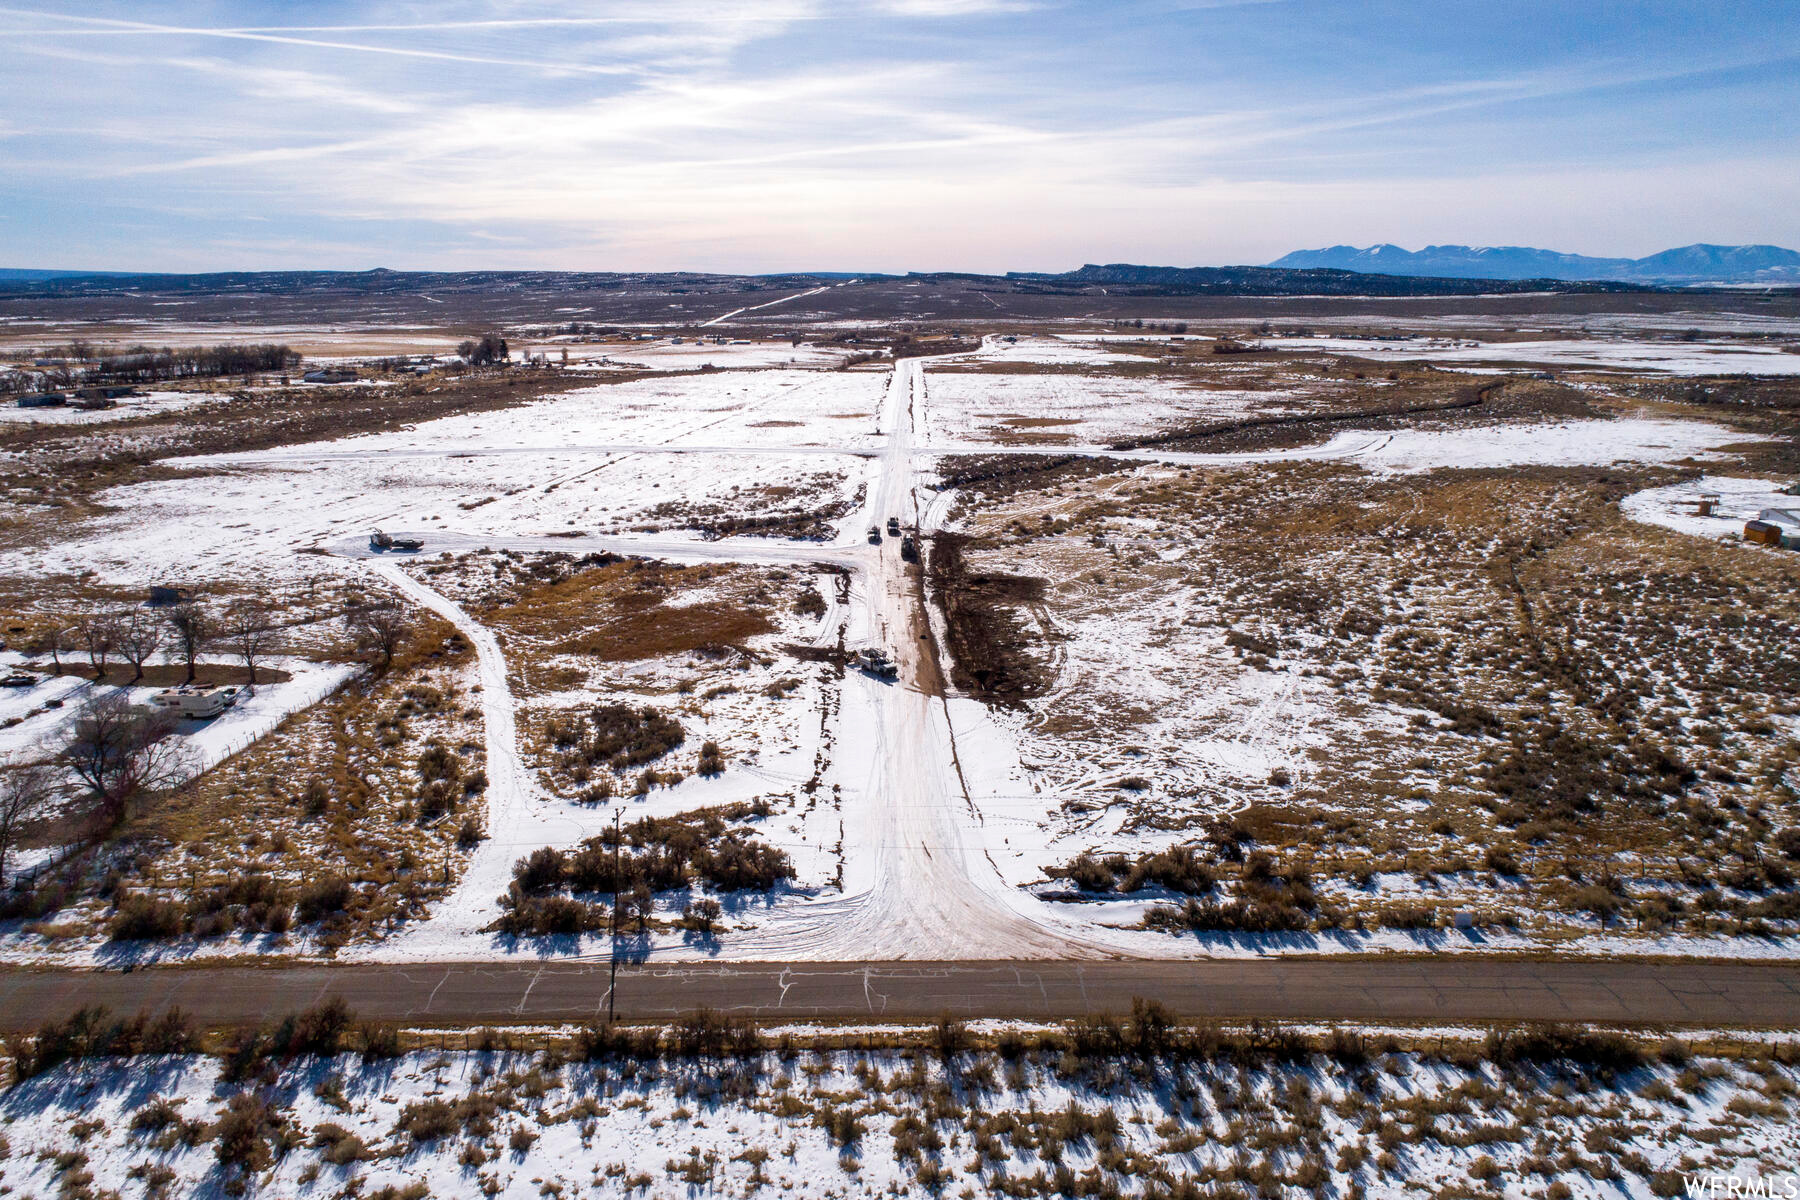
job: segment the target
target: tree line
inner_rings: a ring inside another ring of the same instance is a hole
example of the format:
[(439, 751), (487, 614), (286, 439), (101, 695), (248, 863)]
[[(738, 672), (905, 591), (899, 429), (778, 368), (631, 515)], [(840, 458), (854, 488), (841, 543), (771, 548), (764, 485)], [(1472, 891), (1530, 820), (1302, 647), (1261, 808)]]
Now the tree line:
[(57, 356), (69, 360), (67, 365), (0, 374), (0, 392), (25, 392), (51, 388), (142, 384), (155, 382), (291, 371), (299, 367), (303, 357), (286, 345), (269, 343), (157, 348), (141, 345), (109, 352), (99, 351), (87, 343), (75, 342)]

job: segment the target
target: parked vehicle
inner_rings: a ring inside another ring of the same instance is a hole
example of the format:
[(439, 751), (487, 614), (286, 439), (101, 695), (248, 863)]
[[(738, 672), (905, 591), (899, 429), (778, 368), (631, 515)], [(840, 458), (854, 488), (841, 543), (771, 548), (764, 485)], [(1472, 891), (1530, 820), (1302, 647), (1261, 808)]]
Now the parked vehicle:
[(898, 679), (898, 667), (884, 650), (877, 648), (867, 648), (858, 652), (854, 660), (856, 667), (864, 673), (885, 681), (892, 681)]
[(890, 516), (887, 521), (887, 531), (890, 536), (898, 536), (902, 533), (899, 518), (895, 516)]
[(395, 537), (376, 529), (370, 539), (370, 549), (377, 551), (417, 551), (423, 547), (422, 539), (406, 537)]
[(880, 544), (882, 540), (882, 536), (879, 527), (869, 527), (867, 538), (869, 544)]
[(36, 676), (21, 672), (14, 672), (0, 679), (0, 687), (15, 688), (31, 688), (39, 681)]
[(903, 538), (901, 545), (901, 556), (904, 561), (911, 562), (919, 562), (919, 556), (915, 541), (912, 536), (908, 535)]
[(241, 689), (234, 686), (211, 687), (195, 685), (186, 685), (176, 688), (165, 689), (152, 697), (151, 704), (157, 708), (172, 710), (180, 717), (186, 719), (209, 719), (218, 715), (234, 704), (239, 697)]

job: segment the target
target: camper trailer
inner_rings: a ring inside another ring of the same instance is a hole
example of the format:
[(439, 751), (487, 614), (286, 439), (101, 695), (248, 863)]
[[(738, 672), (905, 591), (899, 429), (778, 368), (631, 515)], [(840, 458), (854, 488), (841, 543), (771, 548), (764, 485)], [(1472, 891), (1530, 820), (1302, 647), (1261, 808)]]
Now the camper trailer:
[(241, 690), (234, 686), (215, 686), (185, 685), (156, 693), (151, 700), (152, 707), (171, 711), (180, 718), (205, 720), (217, 716), (235, 703)]

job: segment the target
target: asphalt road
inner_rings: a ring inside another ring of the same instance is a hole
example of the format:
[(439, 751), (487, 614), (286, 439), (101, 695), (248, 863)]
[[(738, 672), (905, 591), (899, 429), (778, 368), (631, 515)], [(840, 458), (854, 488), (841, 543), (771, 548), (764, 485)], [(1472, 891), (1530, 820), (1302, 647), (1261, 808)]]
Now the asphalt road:
[[(618, 1015), (623, 1020), (668, 1018), (703, 1006), (766, 1020), (899, 1021), (940, 1017), (1061, 1019), (1094, 1012), (1128, 1012), (1134, 996), (1152, 997), (1183, 1016), (1354, 1022), (1463, 1022), (1549, 1020), (1659, 1026), (1800, 1027), (1800, 965), (1732, 962), (1531, 961), (1441, 957), (1414, 959), (1067, 962), (624, 964), (619, 970)], [(122, 1013), (178, 1006), (206, 1025), (222, 1025), (276, 1018), (336, 994), (362, 1018), (446, 1026), (578, 1021), (605, 1016), (609, 972), (605, 963), (548, 961), (544, 963), (141, 968), (132, 972), (0, 969), (0, 1032), (18, 1032), (95, 1003)]]

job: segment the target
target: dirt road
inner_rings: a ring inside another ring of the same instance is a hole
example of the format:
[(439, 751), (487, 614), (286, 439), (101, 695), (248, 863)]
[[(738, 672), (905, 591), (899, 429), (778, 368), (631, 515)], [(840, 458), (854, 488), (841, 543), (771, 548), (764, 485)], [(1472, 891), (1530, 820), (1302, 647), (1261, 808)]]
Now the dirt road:
[[(861, 738), (868, 752), (845, 816), (845, 889), (838, 895), (775, 910), (728, 939), (724, 953), (737, 960), (857, 960), (874, 953), (908, 958), (1099, 957), (1105, 948), (1089, 944), (1071, 927), (1022, 917), (1007, 901), (1008, 887), (968, 833), (968, 800), (956, 768), (952, 733), (941, 699), (923, 682), (934, 669), (922, 647), (929, 630), (916, 581), (901, 556), (899, 539), (884, 535), (879, 547), (866, 547), (853, 592), (867, 608), (859, 625), (894, 656), (901, 674), (897, 684), (881, 684), (856, 676), (846, 681), (847, 735)], [(914, 527), (921, 518), (913, 442), (925, 399), (922, 362), (904, 358), (894, 368), (880, 417), (885, 443), (861, 518), (852, 527), (884, 527), (888, 517)]]
[[(856, 1021), (930, 1019), (946, 1013), (963, 1018), (1061, 1019), (1094, 1012), (1128, 1013), (1133, 996), (1154, 998), (1181, 1015), (1342, 1022), (1463, 1022), (1549, 1020), (1656, 1026), (1792, 1028), (1800, 1024), (1800, 966), (1757, 963), (1554, 961), (1441, 959), (1148, 962), (717, 963), (622, 966), (617, 1007), (621, 1019), (665, 1019), (703, 1006), (758, 1018)], [(94, 1003), (122, 1012), (178, 1006), (205, 1024), (226, 1024), (276, 1018), (336, 994), (363, 1018), (445, 1026), (590, 1020), (605, 1013), (608, 979), (606, 963), (546, 963), (244, 967), (144, 968), (131, 973), (0, 970), (0, 1032), (17, 1032)]]

